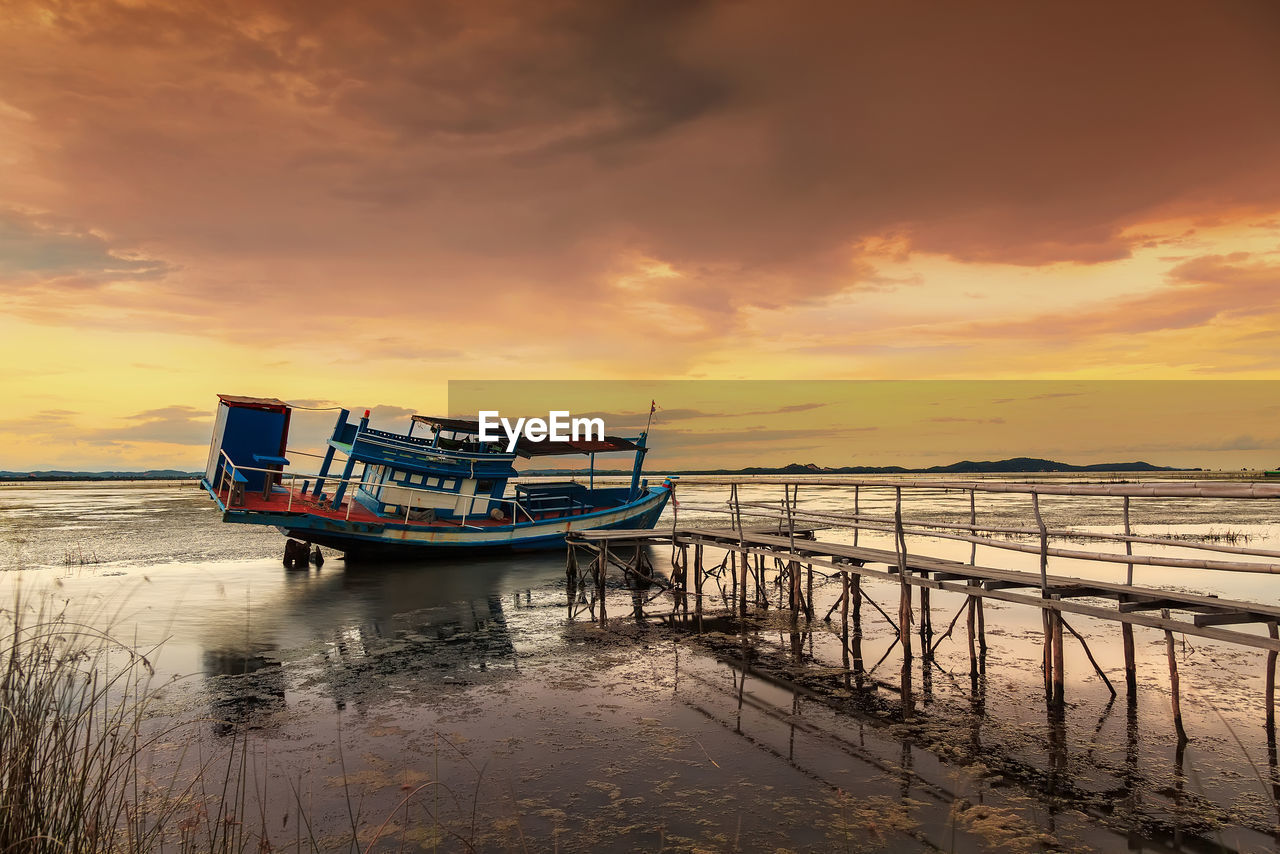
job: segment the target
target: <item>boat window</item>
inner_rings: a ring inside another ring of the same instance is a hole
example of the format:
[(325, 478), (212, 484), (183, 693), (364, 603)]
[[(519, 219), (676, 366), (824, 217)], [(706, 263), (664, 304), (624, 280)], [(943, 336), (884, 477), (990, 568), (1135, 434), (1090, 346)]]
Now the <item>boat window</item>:
[(493, 486), (493, 482), (489, 480), (481, 480), (477, 482), (476, 491), (478, 493), (488, 494), (492, 492)]
[(426, 485), (432, 487), (439, 487), (441, 484), (441, 478), (428, 478), (426, 481)]
[(422, 485), (425, 479), (423, 475), (419, 474), (415, 474), (410, 477), (410, 482), (415, 485)]
[(447, 479), (442, 481), (442, 488), (448, 490), (454, 490), (457, 485), (456, 479)]

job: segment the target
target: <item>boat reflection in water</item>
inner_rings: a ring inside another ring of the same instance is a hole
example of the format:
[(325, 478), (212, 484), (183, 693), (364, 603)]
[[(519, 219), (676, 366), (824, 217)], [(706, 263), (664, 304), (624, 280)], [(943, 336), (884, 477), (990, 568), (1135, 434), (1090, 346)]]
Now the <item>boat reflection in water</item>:
[[(254, 607), (254, 619), (211, 613), (202, 633), (202, 661), (216, 733), (226, 734), (238, 727), (260, 727), (286, 708), (286, 688), (331, 699), (339, 710), (442, 687), (466, 685), (516, 670), (516, 647), (507, 624), (507, 608), (537, 608), (532, 591), (553, 592), (555, 582), (563, 577), (563, 557), (556, 553), (469, 561), (458, 564), (351, 566), (330, 563), (324, 571), (284, 574), (279, 590)], [(548, 638), (554, 637), (563, 602), (562, 595), (547, 603)], [(540, 637), (537, 628), (521, 633), (526, 641)]]

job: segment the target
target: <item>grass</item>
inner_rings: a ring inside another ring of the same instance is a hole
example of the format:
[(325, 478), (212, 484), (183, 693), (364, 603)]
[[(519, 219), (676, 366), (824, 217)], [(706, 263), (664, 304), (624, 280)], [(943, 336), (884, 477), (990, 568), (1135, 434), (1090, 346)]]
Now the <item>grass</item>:
[(1211, 528), (1207, 533), (1166, 533), (1160, 536), (1165, 539), (1178, 540), (1192, 542), (1200, 542), (1223, 543), (1233, 545), (1247, 544), (1252, 539), (1252, 535), (1243, 532), (1226, 529), (1220, 531)]
[(98, 564), (102, 562), (96, 552), (90, 552), (86, 554), (81, 545), (74, 548), (67, 547), (64, 552), (64, 563), (65, 567), (84, 566)]
[[(476, 821), (484, 772), (451, 740), (436, 732), (436, 779), (403, 789), (403, 798), (385, 815), (366, 820), (353, 802), (344, 763), (341, 775), (349, 822), (341, 832), (317, 837), (301, 780), (292, 789), (292, 805), (267, 828), (267, 792), (259, 787), (246, 727), (238, 727), (215, 754), (189, 763), (185, 746), (162, 779), (153, 779), (154, 750), (163, 744), (198, 742), (181, 730), (209, 724), (208, 718), (170, 723), (155, 708), (162, 686), (154, 686), (153, 649), (140, 651), (92, 624), (101, 622), (72, 614), (67, 603), (47, 594), (31, 600), (18, 588), (10, 608), (0, 608), (0, 847), (0, 852), (60, 852), (180, 852), (236, 853), (399, 850), (429, 838), (449, 842), (454, 850), (475, 851), (480, 838), (492, 838), (495, 828)], [(455, 792), (438, 780), (441, 747), (475, 772), (474, 792)], [(524, 850), (523, 837), (504, 846)]]
[(103, 631), (77, 621), (46, 596), (33, 605), (17, 593), (12, 608), (2, 611), (4, 658), (0, 670), (0, 796), (0, 851), (109, 851), (117, 848), (120, 835), (143, 846), (154, 835), (156, 822), (148, 819), (137, 759), (145, 745), (141, 733), (154, 671), (145, 653), (132, 650)]

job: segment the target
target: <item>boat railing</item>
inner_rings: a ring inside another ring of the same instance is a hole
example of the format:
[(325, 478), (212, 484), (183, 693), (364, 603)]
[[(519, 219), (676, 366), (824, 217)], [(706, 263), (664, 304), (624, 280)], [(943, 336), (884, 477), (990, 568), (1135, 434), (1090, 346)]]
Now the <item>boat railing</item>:
[(491, 460), (497, 457), (508, 457), (514, 459), (515, 455), (492, 451), (464, 451), (425, 444), (421, 444), (418, 438), (407, 439), (378, 431), (366, 430), (358, 434), (353, 445), (360, 444), (407, 452), (417, 455), (429, 455), (452, 460)]
[[(285, 471), (277, 468), (255, 467), (235, 464), (224, 449), (221, 453), (224, 461), (223, 472), (217, 490), (220, 500), (225, 487), (226, 499), (222, 501), (225, 508), (230, 510), (237, 481), (244, 483), (244, 472), (264, 473), (269, 479), (279, 477), (283, 483), (287, 478), (289, 485), (286, 489), (288, 496), (286, 512), (291, 512), (295, 494), (299, 491), (293, 487), (298, 480), (303, 481), (302, 493), (310, 481), (319, 479), (320, 475)], [(470, 495), (442, 489), (395, 484), (397, 489), (414, 492), (468, 499), (468, 509), (476, 502), (494, 502), (505, 505), (511, 505), (512, 524), (519, 522), (521, 513), (530, 522), (536, 521), (529, 510), (519, 500), (480, 495)], [(367, 490), (369, 484), (362, 476), (358, 478), (323, 478), (327, 482), (337, 484), (343, 483)], [(355, 501), (354, 496), (345, 502), (346, 512), (345, 519), (349, 521)], [(410, 502), (405, 504), (405, 524), (409, 523), (414, 506)], [(471, 513), (469, 509), (463, 512), (460, 526), (477, 528), (466, 524)]]

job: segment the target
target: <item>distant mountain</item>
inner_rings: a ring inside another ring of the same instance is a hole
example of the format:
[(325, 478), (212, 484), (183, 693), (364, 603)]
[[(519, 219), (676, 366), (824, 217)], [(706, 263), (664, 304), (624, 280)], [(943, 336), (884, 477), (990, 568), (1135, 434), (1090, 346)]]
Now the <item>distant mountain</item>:
[(1143, 461), (1076, 465), (1038, 458), (1017, 457), (998, 461), (962, 461), (947, 465), (922, 468), (910, 468), (899, 466), (863, 466), (823, 467), (812, 464), (793, 463), (779, 468), (753, 467), (736, 470), (697, 471), (680, 472), (686, 474), (938, 474), (1080, 472), (1143, 472), (1197, 470), (1154, 465)]
[(203, 472), (187, 472), (175, 470), (119, 471), (83, 472), (56, 470), (45, 470), (25, 472), (0, 471), (0, 481), (32, 481), (39, 480), (62, 481), (117, 480), (168, 480), (195, 479), (202, 476)]
[[(1076, 465), (1038, 458), (1017, 457), (998, 461), (961, 461), (949, 465), (924, 468), (910, 468), (899, 466), (860, 466), (824, 467), (811, 463), (794, 463), (780, 467), (750, 467), (739, 469), (707, 469), (670, 471), (673, 474), (698, 475), (793, 475), (894, 474), (965, 474), (988, 473), (1113, 472), (1197, 471), (1201, 469), (1181, 469), (1176, 467), (1158, 466), (1143, 461)], [(583, 470), (557, 469), (542, 469), (522, 472), (525, 476), (566, 476), (583, 474)], [(629, 470), (597, 470), (597, 476), (630, 475)]]

